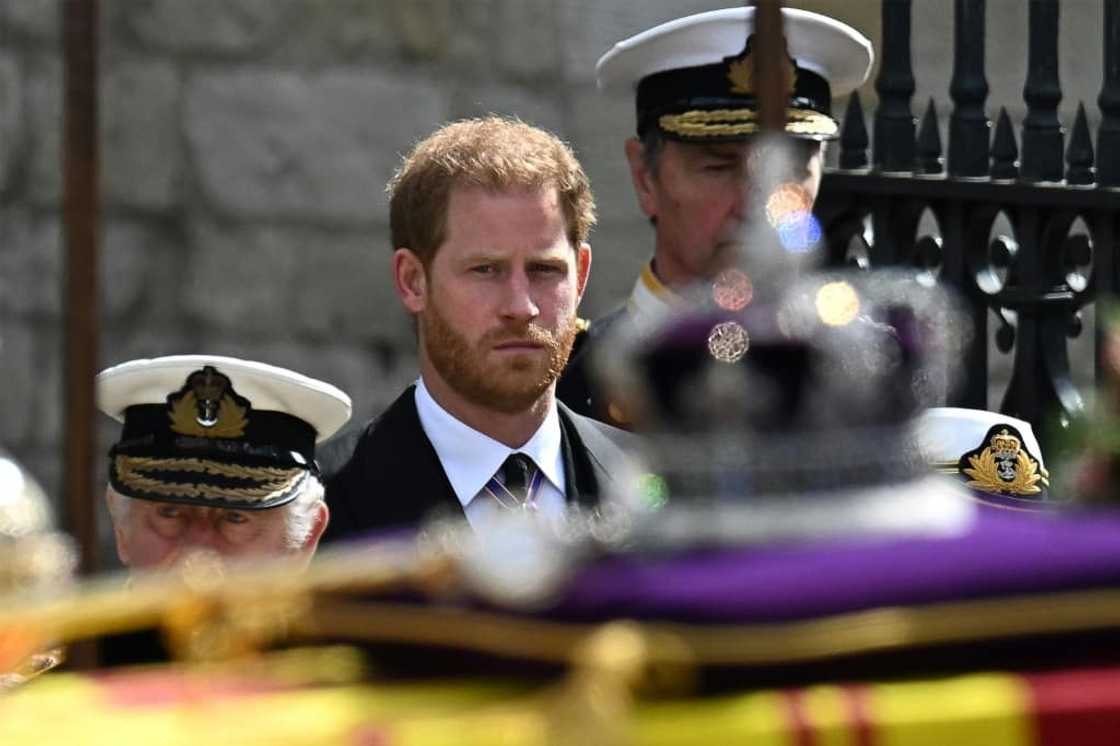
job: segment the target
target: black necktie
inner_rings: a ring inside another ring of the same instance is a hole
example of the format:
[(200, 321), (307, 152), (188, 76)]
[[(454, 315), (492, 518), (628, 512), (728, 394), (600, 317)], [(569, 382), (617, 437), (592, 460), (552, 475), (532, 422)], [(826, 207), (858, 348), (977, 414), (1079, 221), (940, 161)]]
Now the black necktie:
[(523, 506), (528, 498), (528, 489), (536, 467), (529, 457), (521, 453), (513, 453), (505, 461), (500, 470), (503, 485), (510, 494), (516, 506)]

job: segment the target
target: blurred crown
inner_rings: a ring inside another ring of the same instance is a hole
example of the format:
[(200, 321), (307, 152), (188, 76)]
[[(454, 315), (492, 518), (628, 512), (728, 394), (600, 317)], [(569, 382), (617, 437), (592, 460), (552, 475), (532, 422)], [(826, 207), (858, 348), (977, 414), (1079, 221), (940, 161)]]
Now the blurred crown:
[[(931, 471), (914, 436), (913, 418), (926, 407), (944, 401), (960, 372), (959, 361), (968, 338), (962, 312), (945, 290), (925, 285), (903, 273), (818, 273), (795, 279), (768, 303), (756, 302), (733, 310), (720, 305), (719, 279), (709, 296), (715, 301), (672, 315), (644, 333), (626, 335), (602, 349), (623, 351), (598, 360), (611, 398), (649, 439), (649, 463), (657, 465), (668, 491), (668, 508), (709, 506), (709, 519), (739, 505), (749, 523), (769, 504), (791, 514), (790, 531), (813, 533), (822, 528), (814, 517), (800, 528), (791, 502), (822, 505), (839, 496), (859, 500), (874, 493), (892, 494), (891, 506), (907, 506), (907, 494), (920, 501)], [(898, 519), (890, 507), (887, 523)]]

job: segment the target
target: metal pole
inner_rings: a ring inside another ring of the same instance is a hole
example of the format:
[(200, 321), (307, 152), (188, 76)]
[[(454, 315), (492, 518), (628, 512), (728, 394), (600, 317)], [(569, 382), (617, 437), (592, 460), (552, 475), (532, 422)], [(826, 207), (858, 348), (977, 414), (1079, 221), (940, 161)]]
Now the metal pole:
[(780, 0), (755, 0), (755, 37), (758, 48), (756, 61), (759, 84), (759, 119), (762, 131), (783, 132), (785, 127), (787, 103), (790, 95), (786, 89), (787, 79), (783, 70), (788, 55), (786, 51)]
[(97, 537), (93, 477), (95, 407), (93, 382), (97, 363), (98, 336), (97, 332), (98, 306), (97, 278), (100, 223), (97, 80), (99, 0), (66, 0), (63, 6), (64, 103), (63, 202), (65, 253), (65, 438), (64, 524), (80, 546), (80, 573), (91, 574), (97, 567)]

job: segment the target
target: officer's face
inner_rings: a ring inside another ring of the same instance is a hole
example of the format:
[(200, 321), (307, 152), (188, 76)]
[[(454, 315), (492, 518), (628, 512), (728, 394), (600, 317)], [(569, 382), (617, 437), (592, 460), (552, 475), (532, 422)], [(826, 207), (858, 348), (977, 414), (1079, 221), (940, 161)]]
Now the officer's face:
[[(743, 239), (743, 228), (751, 187), (751, 142), (699, 144), (665, 140), (654, 169), (650, 169), (640, 141), (632, 139), (625, 145), (631, 173), (642, 211), (656, 222), (656, 268), (661, 279), (671, 285), (683, 285), (694, 281), (710, 279), (734, 260)], [(821, 177), (821, 148), (817, 142), (794, 141), (791, 181), (800, 184), (810, 200), (815, 200)]]
[(408, 249), (400, 249), (393, 258), (398, 290), (406, 307), (418, 317), (424, 376), (430, 388), (443, 387), (473, 404), (510, 414), (525, 410), (550, 389), (565, 364), (575, 335), (576, 309), (584, 289), (590, 264), (590, 247), (572, 248), (566, 235), (566, 222), (555, 190), (494, 192), (475, 187), (453, 189), (447, 214), (446, 237), (427, 268)]
[(284, 554), (290, 551), (285, 507), (254, 511), (241, 511), (182, 505), (145, 500), (131, 499), (121, 525), (114, 525), (121, 561), (132, 569), (151, 569), (171, 566), (194, 550), (212, 550), (224, 556), (243, 558)]

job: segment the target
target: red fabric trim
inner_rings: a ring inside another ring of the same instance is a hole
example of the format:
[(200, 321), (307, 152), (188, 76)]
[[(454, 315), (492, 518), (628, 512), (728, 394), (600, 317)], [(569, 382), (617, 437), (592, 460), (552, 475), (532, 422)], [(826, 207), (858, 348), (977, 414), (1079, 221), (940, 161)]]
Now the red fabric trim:
[(844, 687), (845, 702), (853, 739), (852, 742), (854, 746), (875, 746), (875, 736), (873, 719), (869, 699), (869, 687), (865, 685), (850, 685)]
[(1120, 668), (1079, 670), (1027, 675), (1023, 677), (1030, 689), (1033, 705), (1037, 746), (1116, 746), (1120, 741)]
[(807, 712), (804, 700), (804, 693), (800, 690), (787, 690), (783, 692), (792, 744), (794, 746), (815, 746), (816, 742), (815, 734)]

